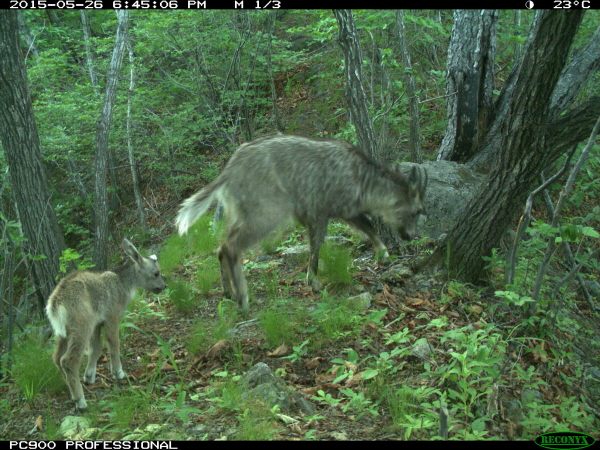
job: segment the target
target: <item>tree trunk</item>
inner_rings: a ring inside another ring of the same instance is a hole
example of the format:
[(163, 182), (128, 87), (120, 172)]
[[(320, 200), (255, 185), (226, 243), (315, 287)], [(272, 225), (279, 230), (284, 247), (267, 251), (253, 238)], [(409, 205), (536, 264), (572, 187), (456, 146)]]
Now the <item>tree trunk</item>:
[[(518, 29), (520, 28), (522, 20), (521, 16), (521, 12), (520, 10), (516, 10), (515, 9), (513, 18), (514, 20), (513, 25)], [(515, 40), (514, 45), (513, 56), (515, 60), (518, 60), (521, 53), (522, 48), (522, 44), (520, 42), (516, 41)]]
[[(40, 144), (28, 88), (26, 71), (19, 41), (17, 11), (11, 10), (0, 10), (0, 134), (9, 169), (12, 190), (16, 203), (20, 222), (27, 241), (23, 244), (25, 252), (32, 258), (30, 266), (32, 278), (34, 282), (39, 306), (43, 307), (46, 300), (54, 288), (59, 270), (59, 258), (66, 247), (52, 206), (50, 190), (47, 183), (41, 153)], [(35, 258), (41, 255), (45, 258)]]
[[(548, 160), (546, 168), (560, 155), (579, 143), (587, 139), (593, 127), (599, 106), (599, 102), (597, 96), (585, 101), (561, 115), (573, 102), (585, 84), (600, 67), (600, 26), (587, 44), (571, 61), (563, 70), (551, 97), (548, 116), (552, 122), (548, 125), (549, 135), (545, 142), (547, 147), (545, 151), (552, 155)], [(489, 170), (497, 156), (497, 152), (501, 150), (500, 138), (503, 133), (499, 127), (503, 121), (495, 120), (486, 138), (486, 144), (479, 154), (466, 164), (470, 167), (479, 170)], [(496, 103), (495, 112), (496, 117), (504, 117), (513, 94), (514, 87), (518, 79), (516, 67), (521, 63), (517, 63)]]
[[(80, 10), (80, 17), (83, 31), (86, 57), (86, 64), (92, 85), (95, 91), (99, 93), (100, 85), (99, 87), (98, 78), (94, 66), (94, 60), (90, 42), (91, 34), (91, 28), (88, 15), (86, 10)], [(119, 186), (117, 171), (116, 169), (117, 165), (115, 155), (111, 148), (108, 148), (108, 170), (111, 186), (113, 186), (110, 196), (110, 209), (115, 210), (118, 206), (119, 203), (118, 194), (116, 187)]]
[(416, 86), (412, 72), (412, 67), (409, 50), (406, 39), (404, 23), (404, 12), (401, 10), (396, 10), (396, 24), (399, 44), (406, 76), (405, 75), (406, 91), (408, 98), (410, 117), (409, 149), (411, 156), (411, 161), (419, 164), (423, 162), (420, 141), (419, 112), (417, 91)]
[(600, 25), (583, 50), (565, 67), (554, 91), (551, 101), (551, 108), (550, 115), (557, 116), (570, 106), (582, 89), (591, 77), (600, 67)]
[(271, 94), (273, 116), (275, 127), (279, 133), (283, 133), (284, 129), (279, 108), (277, 104), (277, 95), (274, 77), (273, 75), (272, 52), (272, 42), (275, 35), (275, 29), (276, 11), (271, 11), (269, 17), (269, 32), (267, 50), (266, 56)]
[(125, 10), (116, 10), (118, 22), (115, 44), (107, 78), (104, 103), (102, 113), (97, 123), (96, 132), (96, 151), (94, 167), (95, 171), (95, 235), (93, 261), (97, 270), (105, 270), (107, 266), (107, 257), (109, 226), (109, 213), (106, 182), (109, 156), (108, 141), (116, 93), (117, 84), (123, 56), (128, 24), (129, 12)]
[(448, 51), (447, 88), (448, 103), (447, 114), (448, 121), (447, 128), (437, 159), (465, 162), (480, 150), (492, 116), (493, 110), (492, 90), (493, 86), (493, 66), (495, 54), (495, 34), (498, 10), (455, 10), (451, 40)]
[(359, 147), (370, 155), (376, 160), (382, 160), (377, 144), (372, 119), (369, 113), (367, 97), (363, 87), (362, 64), (362, 54), (355, 24), (350, 10), (333, 10), (339, 27), (339, 42), (344, 54), (346, 86), (346, 96), (350, 121), (355, 128)]
[(27, 43), (28, 47), (28, 52), (31, 51), (35, 57), (39, 57), (40, 55), (39, 51), (35, 42), (35, 38), (30, 34), (29, 28), (25, 22), (22, 11), (18, 9), (18, 18), (19, 28), (22, 35), (25, 39)]
[(96, 89), (98, 88), (98, 81), (96, 73), (94, 69), (93, 58), (90, 41), (91, 35), (91, 28), (88, 15), (86, 10), (80, 10), (80, 18), (81, 20), (84, 39), (84, 43), (86, 54), (86, 63), (92, 86)]
[(583, 122), (584, 116), (591, 115), (591, 127), (597, 117), (600, 106), (587, 103), (588, 111), (575, 110), (568, 117), (549, 117), (550, 103), (554, 89), (567, 59), (570, 47), (583, 15), (583, 11), (553, 11), (545, 10), (537, 13), (530, 35), (521, 59), (515, 67), (499, 100), (500, 107), (490, 132), (496, 134), (486, 139), (486, 146), (493, 146), (490, 153), (496, 155), (489, 178), (489, 182), (469, 204), (463, 216), (449, 232), (446, 239), (431, 256), (428, 263), (443, 264), (450, 252), (448, 269), (451, 275), (472, 282), (479, 282), (484, 276), (482, 256), (488, 256), (522, 206), (528, 194), (537, 181), (537, 176), (544, 167), (558, 158), (560, 153), (548, 151), (548, 144), (554, 136), (564, 132), (557, 129), (557, 124), (564, 125), (563, 120), (571, 122), (575, 113)]
[(133, 93), (135, 85), (133, 51), (130, 41), (127, 44), (129, 58), (130, 72), (130, 83), (128, 92), (127, 109), (127, 139), (128, 153), (130, 164), (135, 199), (140, 219), (142, 230), (146, 233), (148, 232), (148, 228), (145, 211), (142, 198), (139, 187), (139, 180), (134, 152), (132, 143), (131, 132), (131, 109)]

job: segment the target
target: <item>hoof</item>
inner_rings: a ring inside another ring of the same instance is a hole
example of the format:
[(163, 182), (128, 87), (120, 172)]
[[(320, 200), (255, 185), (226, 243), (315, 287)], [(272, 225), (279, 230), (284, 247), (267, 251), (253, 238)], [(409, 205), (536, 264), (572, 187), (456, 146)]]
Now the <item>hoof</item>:
[(91, 374), (85, 374), (83, 379), (85, 384), (94, 384), (95, 382), (95, 378), (96, 374), (95, 372)]

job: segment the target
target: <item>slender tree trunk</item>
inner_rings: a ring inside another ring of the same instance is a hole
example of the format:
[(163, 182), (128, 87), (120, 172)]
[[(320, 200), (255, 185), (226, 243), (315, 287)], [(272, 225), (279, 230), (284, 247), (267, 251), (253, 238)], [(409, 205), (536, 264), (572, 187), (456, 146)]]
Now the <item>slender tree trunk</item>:
[(396, 10), (396, 25), (399, 45), (405, 72), (406, 91), (408, 98), (410, 117), (409, 149), (411, 156), (411, 161), (417, 163), (423, 163), (420, 139), (419, 112), (419, 101), (416, 86), (412, 72), (412, 66), (406, 38), (404, 22), (404, 12), (401, 10)]
[(117, 10), (118, 25), (115, 44), (107, 78), (104, 103), (102, 113), (97, 123), (96, 135), (95, 176), (95, 236), (93, 260), (96, 270), (105, 270), (107, 266), (107, 257), (109, 226), (109, 212), (106, 180), (107, 176), (109, 155), (108, 141), (116, 93), (117, 84), (123, 56), (128, 26), (129, 12), (125, 10)]
[[(11, 367), (11, 363), (10, 356), (12, 353), (14, 339), (13, 337), (15, 312), (14, 297), (14, 265), (16, 257), (17, 246), (12, 237), (9, 228), (8, 214), (4, 213), (0, 200), (0, 210), (2, 227), (1, 240), (3, 244), (4, 256), (2, 277), (0, 279), (0, 296), (3, 300), (0, 306), (0, 316), (6, 325), (3, 333), (6, 337), (6, 347), (8, 358), (4, 357), (3, 350), (5, 346), (0, 346), (0, 376), (4, 376)], [(0, 188), (0, 198), (5, 186), (9, 182), (6, 178)], [(4, 315), (6, 315), (7, 319), (5, 323), (4, 321)]]
[[(33, 258), (30, 265), (31, 273), (36, 289), (36, 293), (41, 313), (46, 300), (54, 288), (59, 270), (59, 258), (66, 247), (52, 206), (50, 190), (45, 175), (38, 134), (28, 87), (26, 70), (19, 40), (17, 10), (0, 10), (0, 134), (9, 169), (11, 185), (24, 235), (27, 239), (23, 246), (26, 253)], [(42, 254), (44, 258), (36, 258)]]
[(273, 117), (276, 129), (280, 132), (283, 132), (284, 130), (278, 105), (277, 104), (277, 94), (273, 74), (272, 57), (272, 42), (274, 34), (276, 11), (269, 11), (269, 33), (267, 49), (267, 62), (269, 77), (271, 91), (272, 105)]
[[(522, 20), (521, 15), (521, 11), (519, 10), (515, 10), (513, 20), (514, 18), (514, 26), (518, 29), (520, 28)], [(515, 41), (514, 46), (514, 59), (517, 61), (521, 53), (522, 45), (520, 42)]]
[(141, 225), (144, 232), (148, 233), (148, 226), (146, 220), (146, 216), (142, 197), (140, 192), (138, 172), (132, 143), (131, 130), (131, 110), (132, 100), (135, 84), (133, 50), (130, 42), (128, 42), (127, 46), (129, 58), (130, 70), (130, 83), (128, 92), (127, 111), (127, 140), (128, 150), (134, 193), (136, 204), (140, 218)]
[(94, 60), (91, 48), (90, 40), (91, 36), (91, 28), (88, 15), (86, 10), (80, 10), (80, 17), (82, 25), (83, 34), (84, 38), (84, 43), (86, 54), (86, 63), (92, 86), (96, 89), (98, 88), (98, 81), (96, 73), (94, 67)]
[(339, 27), (339, 42), (344, 54), (345, 64), (346, 92), (350, 122), (355, 128), (359, 147), (377, 160), (382, 160), (375, 137), (373, 122), (369, 113), (367, 97), (363, 87), (362, 62), (362, 54), (355, 24), (350, 10), (333, 10)]

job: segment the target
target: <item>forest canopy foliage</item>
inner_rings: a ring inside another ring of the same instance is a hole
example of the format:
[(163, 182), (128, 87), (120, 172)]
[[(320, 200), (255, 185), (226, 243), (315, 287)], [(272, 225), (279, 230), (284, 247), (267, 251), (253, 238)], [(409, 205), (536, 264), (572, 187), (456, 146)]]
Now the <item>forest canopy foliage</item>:
[[(346, 118), (344, 92), (344, 58), (337, 43), (337, 24), (331, 11), (171, 11), (133, 11), (127, 40), (132, 52), (122, 65), (110, 135), (111, 227), (113, 231), (121, 213), (130, 208), (132, 192), (125, 147), (132, 143), (153, 233), (165, 231), (167, 223), (157, 218), (186, 192), (214, 178), (231, 152), (240, 144), (255, 137), (279, 131), (313, 136), (336, 137), (355, 142), (355, 128)], [(103, 100), (103, 89), (114, 43), (117, 18), (113, 11), (79, 11), (31, 10), (22, 12), (23, 49), (37, 126), (59, 223), (69, 246), (86, 253), (91, 244), (94, 213), (93, 209), (94, 135)], [(379, 145), (388, 161), (407, 160), (408, 106), (396, 32), (394, 11), (357, 10), (353, 12), (362, 48), (368, 106)], [(416, 81), (425, 159), (434, 159), (443, 135), (446, 119), (446, 47), (453, 25), (452, 11), (412, 11), (404, 14), (409, 49), (414, 61), (411, 73)], [(496, 94), (500, 91), (525, 41), (533, 19), (532, 11), (504, 11), (499, 14), (494, 71)], [(596, 29), (599, 13), (591, 11), (585, 16), (572, 48), (573, 55), (582, 49)], [(10, 200), (10, 190), (4, 190), (2, 200), (7, 219), (16, 219)], [(598, 92), (598, 74), (579, 95), (583, 100)], [(120, 232), (137, 232), (139, 225), (129, 217)], [(84, 15), (89, 23), (89, 36), (81, 29)]]
[[(137, 233), (141, 225), (131, 218), (118, 217), (132, 206), (127, 144), (132, 146), (153, 233), (163, 233), (169, 224), (158, 218), (186, 192), (213, 179), (232, 151), (241, 143), (258, 136), (279, 132), (356, 140), (355, 127), (347, 119), (344, 94), (344, 57), (336, 42), (338, 28), (333, 14), (328, 10), (282, 11), (172, 11), (132, 11), (127, 44), (132, 53), (122, 64), (110, 135), (110, 188), (111, 230), (121, 219), (120, 232)], [(93, 232), (93, 181), (96, 125), (102, 108), (104, 86), (114, 44), (117, 19), (114, 11), (80, 11), (30, 10), (21, 12), (21, 33), (30, 91), (55, 210), (68, 246), (89, 254)], [(368, 106), (379, 146), (388, 162), (410, 159), (406, 149), (409, 125), (408, 100), (393, 11), (353, 10), (363, 56), (363, 68)], [(412, 11), (404, 14), (408, 47), (414, 62), (410, 71), (416, 83), (424, 159), (434, 159), (446, 126), (446, 52), (453, 25), (452, 11)], [(494, 68), (495, 94), (499, 94), (532, 25), (532, 11), (504, 11), (499, 14)], [(596, 29), (599, 13), (591, 11), (585, 16), (572, 48), (573, 55), (582, 49)], [(10, 200), (10, 190), (4, 190), (2, 200), (7, 219), (16, 219)], [(583, 100), (598, 92), (598, 74), (579, 95)], [(112, 242), (120, 242), (120, 236), (113, 236)]]

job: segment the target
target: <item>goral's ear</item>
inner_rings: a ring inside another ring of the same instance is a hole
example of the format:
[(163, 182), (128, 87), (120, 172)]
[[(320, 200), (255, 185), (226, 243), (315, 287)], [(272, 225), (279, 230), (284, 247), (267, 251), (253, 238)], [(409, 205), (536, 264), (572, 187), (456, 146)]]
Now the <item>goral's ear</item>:
[(143, 258), (132, 243), (126, 238), (124, 238), (122, 245), (124, 251), (126, 255), (130, 257), (133, 262), (137, 264), (141, 264)]
[(412, 166), (409, 176), (409, 182), (412, 184), (418, 184), (418, 183), (420, 179), (420, 174), (417, 168), (417, 166)]
[(409, 194), (414, 197), (417, 193), (420, 193), (420, 173), (416, 166), (412, 166), (408, 176), (408, 180)]
[(422, 199), (424, 199), (428, 180), (427, 169), (414, 165), (411, 169), (408, 178), (409, 192), (411, 196), (416, 196), (417, 192)]

